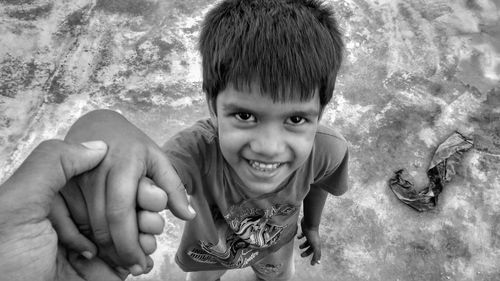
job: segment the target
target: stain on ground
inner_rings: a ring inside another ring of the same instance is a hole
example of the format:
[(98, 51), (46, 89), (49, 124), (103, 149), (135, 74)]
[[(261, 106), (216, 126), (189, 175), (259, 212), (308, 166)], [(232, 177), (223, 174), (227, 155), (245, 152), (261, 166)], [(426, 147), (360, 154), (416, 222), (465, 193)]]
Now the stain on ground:
[(96, 6), (97, 10), (102, 10), (111, 13), (120, 13), (129, 14), (133, 16), (146, 16), (154, 12), (158, 8), (159, 2), (158, 0), (98, 0)]

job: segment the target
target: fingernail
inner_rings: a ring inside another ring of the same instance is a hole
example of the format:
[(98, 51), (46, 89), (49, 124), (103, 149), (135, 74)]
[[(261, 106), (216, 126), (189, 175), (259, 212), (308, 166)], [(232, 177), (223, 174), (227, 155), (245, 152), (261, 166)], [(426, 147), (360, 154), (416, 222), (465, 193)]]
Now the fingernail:
[(319, 260), (315, 263), (320, 264), (322, 262)]
[(139, 265), (134, 265), (129, 268), (130, 273), (135, 276), (139, 275), (143, 273), (143, 270), (141, 266)]
[(93, 258), (93, 254), (89, 251), (83, 251), (81, 254), (82, 256), (89, 260), (91, 260)]
[(107, 148), (107, 144), (102, 141), (87, 141), (89, 142), (84, 142), (80, 144), (90, 149), (93, 150), (106, 150)]
[(196, 213), (194, 209), (193, 209), (191, 205), (188, 205), (188, 209), (191, 214), (195, 215)]

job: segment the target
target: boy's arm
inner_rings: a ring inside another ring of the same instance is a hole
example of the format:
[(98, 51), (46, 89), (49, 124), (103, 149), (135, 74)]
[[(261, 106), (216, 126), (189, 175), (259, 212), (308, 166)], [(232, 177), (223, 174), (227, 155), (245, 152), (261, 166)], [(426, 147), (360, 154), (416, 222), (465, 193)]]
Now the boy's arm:
[(313, 184), (312, 184), (309, 192), (305, 198), (303, 202), (304, 220), (304, 224), (310, 229), (319, 228), (321, 217), (323, 210), (328, 194), (325, 190)]
[(300, 249), (306, 249), (302, 252), (301, 257), (306, 257), (312, 254), (311, 265), (319, 264), (321, 257), (321, 243), (319, 235), (319, 227), (322, 213), (328, 194), (325, 190), (313, 184), (312, 184), (309, 192), (303, 201), (303, 211), (304, 215), (301, 221), (302, 234), (298, 237), (299, 239), (305, 237), (306, 241), (299, 246)]
[(91, 228), (91, 236), (100, 249), (113, 249), (118, 256), (119, 265), (124, 266), (133, 272), (140, 273), (135, 264), (144, 270), (146, 266), (146, 258), (139, 245), (139, 235), (136, 212), (136, 198), (138, 186), (141, 178), (146, 177), (151, 179), (155, 185), (161, 188), (168, 194), (168, 208), (178, 217), (182, 219), (191, 219), (195, 215), (188, 209), (188, 201), (180, 180), (164, 153), (150, 138), (120, 114), (109, 110), (97, 110), (83, 116), (70, 128), (65, 141), (77, 143), (92, 140), (104, 140), (108, 145), (108, 152), (104, 159), (97, 168), (81, 176), (64, 188), (62, 194), (71, 194), (76, 196), (65, 196), (70, 212), (81, 212), (81, 210), (72, 210), (76, 204), (71, 204), (71, 199), (84, 197), (88, 214), (86, 226)]

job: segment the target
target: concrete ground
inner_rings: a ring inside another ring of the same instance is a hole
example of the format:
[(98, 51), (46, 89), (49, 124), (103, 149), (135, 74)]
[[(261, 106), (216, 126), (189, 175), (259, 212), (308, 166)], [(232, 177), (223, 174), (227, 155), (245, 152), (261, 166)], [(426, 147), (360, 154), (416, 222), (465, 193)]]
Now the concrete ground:
[[(323, 251), (322, 265), (313, 267), (296, 256), (296, 280), (397, 280), (428, 281), (439, 280), (500, 281), (500, 2), (496, 0), (331, 0), (345, 35), (346, 55), (333, 100), (326, 110), (323, 122), (338, 127), (348, 140), (350, 147), (350, 191), (342, 197), (328, 199), (322, 223)], [(41, 139), (63, 136), (70, 125), (82, 114), (95, 108), (110, 108), (121, 112), (159, 143), (163, 143), (169, 136), (207, 114), (201, 87), (200, 62), (195, 45), (203, 15), (215, 1), (209, 0), (0, 0), (0, 181), (4, 181)], [(467, 152), (452, 181), (446, 185), (435, 210), (420, 214), (397, 200), (386, 183), (396, 169), (407, 168), (421, 189), (426, 185), (425, 171), (437, 145), (455, 130), (475, 137), (475, 148)], [(150, 274), (133, 280), (183, 280), (184, 274), (175, 265), (173, 258), (182, 224), (168, 216), (164, 233), (159, 238), (159, 249), (154, 256), (156, 267)], [(229, 273), (223, 280), (252, 280), (252, 272), (246, 270)]]

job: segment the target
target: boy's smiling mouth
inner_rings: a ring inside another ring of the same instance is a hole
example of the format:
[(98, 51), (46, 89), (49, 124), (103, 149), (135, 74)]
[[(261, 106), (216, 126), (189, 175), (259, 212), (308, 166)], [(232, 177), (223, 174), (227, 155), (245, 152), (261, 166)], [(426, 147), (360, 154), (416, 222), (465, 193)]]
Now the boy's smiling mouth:
[(278, 169), (283, 163), (278, 163), (280, 162), (274, 163), (266, 163), (253, 160), (248, 160), (248, 162), (252, 168), (258, 171), (263, 172), (268, 172), (266, 173), (272, 172)]

